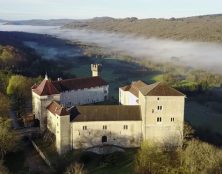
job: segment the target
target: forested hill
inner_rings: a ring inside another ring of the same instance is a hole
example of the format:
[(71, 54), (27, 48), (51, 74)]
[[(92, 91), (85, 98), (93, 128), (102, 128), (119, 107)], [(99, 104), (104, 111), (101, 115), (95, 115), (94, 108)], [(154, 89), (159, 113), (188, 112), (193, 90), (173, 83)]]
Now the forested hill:
[(22, 52), (12, 46), (6, 45), (8, 46), (4, 46), (0, 45), (0, 61), (1, 65), (4, 64), (10, 64), (14, 66), (15, 65), (20, 64), (18, 63), (23, 63), (27, 61), (26, 55)]
[[(77, 20), (71, 19), (54, 19), (44, 20), (38, 19), (34, 19), (32, 20), (28, 20), (12, 21), (5, 21), (4, 20), (5, 24), (10, 25), (25, 25), (40, 26), (61, 26), (75, 21)], [(0, 21), (1, 23), (1, 19)]]
[(134, 18), (117, 19), (106, 17), (98, 18), (94, 18), (90, 20), (80, 21), (76, 21), (66, 25), (63, 27), (74, 29), (74, 28), (91, 29), (102, 31), (117, 32), (135, 34), (147, 37), (153, 37), (166, 38), (178, 40), (203, 41), (222, 42), (222, 13), (217, 15), (213, 15), (199, 16), (184, 18), (159, 19), (140, 19)]

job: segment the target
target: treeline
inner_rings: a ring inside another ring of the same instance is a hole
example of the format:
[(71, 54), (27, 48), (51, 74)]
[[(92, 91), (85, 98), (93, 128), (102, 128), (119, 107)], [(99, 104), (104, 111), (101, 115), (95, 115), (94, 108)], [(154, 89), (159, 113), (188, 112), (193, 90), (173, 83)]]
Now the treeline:
[(187, 123), (185, 123), (184, 128), (184, 133), (183, 146), (176, 148), (170, 148), (150, 142), (144, 142), (136, 156), (135, 169), (135, 173), (142, 174), (163, 174), (161, 173), (168, 174), (210, 174), (208, 173), (217, 174), (222, 174), (222, 149), (219, 147), (200, 140), (197, 135), (198, 135), (192, 127)]
[(185, 147), (169, 151), (164, 148), (152, 143), (144, 142), (141, 147), (141, 148), (136, 156), (135, 173), (138, 174), (181, 174), (179, 173), (186, 174), (210, 174), (208, 173), (217, 174), (222, 174), (222, 151), (221, 149), (209, 144), (196, 139), (194, 139), (189, 141)]
[[(21, 146), (21, 142), (12, 126), (12, 121), (10, 115), (15, 113), (16, 119), (20, 124), (23, 117), (27, 115), (27, 113), (31, 111), (31, 86), (36, 83), (38, 83), (43, 79), (43, 75), (47, 72), (52, 78), (63, 76), (61, 68), (61, 64), (59, 64), (54, 60), (47, 60), (43, 59), (32, 50), (24, 46), (22, 42), (23, 41), (19, 42), (19, 46), (17, 47), (9, 45), (11, 41), (9, 36), (9, 43), (3, 42), (0, 37), (0, 42), (5, 44), (0, 45), (0, 174), (7, 174), (9, 171), (4, 165), (5, 156), (9, 153), (14, 152)], [(15, 39), (17, 44), (18, 40)], [(65, 77), (68, 74), (64, 74)]]
[(20, 140), (19, 139), (16, 135), (15, 131), (13, 130), (11, 120), (9, 115), (10, 113), (10, 98), (4, 94), (0, 92), (0, 173), (3, 174), (7, 174), (9, 173), (8, 169), (4, 166), (4, 158), (7, 153), (16, 151), (18, 149), (19, 145), (18, 145)]

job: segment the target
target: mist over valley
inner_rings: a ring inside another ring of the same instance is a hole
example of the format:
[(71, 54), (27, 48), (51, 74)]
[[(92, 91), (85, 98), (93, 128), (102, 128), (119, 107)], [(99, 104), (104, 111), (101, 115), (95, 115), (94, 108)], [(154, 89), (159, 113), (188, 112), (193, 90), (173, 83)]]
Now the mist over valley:
[[(180, 65), (201, 69), (215, 73), (222, 73), (220, 66), (222, 65), (222, 44), (218, 43), (197, 42), (181, 41), (176, 41), (168, 39), (150, 38), (145, 38), (140, 36), (136, 36), (131, 34), (115, 33), (100, 31), (81, 29), (67, 29), (58, 27), (50, 26), (37, 26), (15, 25), (0, 25), (0, 31), (17, 31), (34, 33), (51, 35), (61, 39), (63, 39), (75, 42), (77, 41), (86, 44), (90, 44), (107, 49), (111, 52), (116, 52), (120, 53), (134, 57), (138, 59), (145, 59), (153, 61), (157, 63), (165, 63), (169, 62)], [(51, 51), (53, 58), (53, 50), (48, 50), (48, 55)], [(62, 50), (61, 54), (64, 52), (70, 52), (67, 50)], [(33, 43), (29, 43), (30, 46), (33, 47)], [(41, 50), (44, 52), (44, 48)]]

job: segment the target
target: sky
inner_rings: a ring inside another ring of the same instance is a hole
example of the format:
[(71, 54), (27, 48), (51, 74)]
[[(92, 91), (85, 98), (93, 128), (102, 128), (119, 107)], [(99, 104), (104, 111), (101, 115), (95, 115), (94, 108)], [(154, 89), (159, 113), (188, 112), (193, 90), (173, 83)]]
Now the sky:
[(0, 19), (13, 20), (36, 19), (55, 19), (59, 18), (82, 19), (91, 18), (95, 17), (108, 16), (118, 18), (130, 17), (147, 18), (159, 18), (182, 17), (193, 16), (198, 15), (215, 14), (222, 13), (222, 0), (0, 0)]

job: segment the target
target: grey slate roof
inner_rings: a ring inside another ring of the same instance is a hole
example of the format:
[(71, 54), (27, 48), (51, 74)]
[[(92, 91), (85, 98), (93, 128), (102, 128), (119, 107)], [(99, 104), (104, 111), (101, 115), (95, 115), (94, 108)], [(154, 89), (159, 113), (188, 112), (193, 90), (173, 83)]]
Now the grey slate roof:
[(157, 82), (159, 83), (153, 83), (155, 84), (148, 85), (140, 89), (141, 93), (145, 96), (185, 96), (184, 94), (173, 88), (162, 82)]
[(71, 121), (75, 122), (94, 121), (138, 121), (142, 120), (140, 106), (136, 106), (118, 105), (96, 105), (92, 106), (77, 106), (71, 109), (70, 111)]

